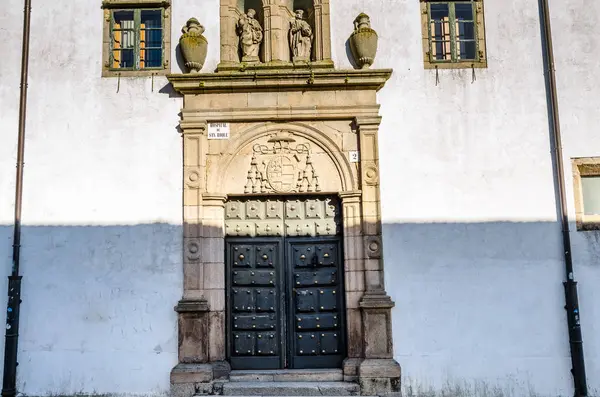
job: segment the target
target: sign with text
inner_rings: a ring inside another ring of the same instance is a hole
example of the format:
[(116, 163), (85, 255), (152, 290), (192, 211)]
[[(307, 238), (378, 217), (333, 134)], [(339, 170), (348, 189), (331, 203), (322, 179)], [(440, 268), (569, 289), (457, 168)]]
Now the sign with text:
[(208, 124), (208, 139), (221, 140), (225, 140), (230, 138), (230, 123), (224, 123), (212, 122)]

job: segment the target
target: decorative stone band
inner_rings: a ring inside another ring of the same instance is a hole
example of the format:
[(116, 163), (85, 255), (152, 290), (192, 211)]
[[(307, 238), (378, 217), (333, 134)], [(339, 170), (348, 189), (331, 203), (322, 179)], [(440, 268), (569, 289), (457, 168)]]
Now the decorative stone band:
[(225, 72), (201, 74), (172, 74), (167, 76), (176, 91), (183, 94), (192, 94), (271, 91), (281, 92), (286, 90), (291, 91), (312, 89), (317, 90), (325, 88), (329, 90), (351, 90), (355, 89), (370, 90), (380, 90), (392, 74), (392, 69), (384, 69), (372, 70), (338, 70), (334, 71), (326, 70), (259, 71), (249, 72)]
[(270, 199), (240, 199), (227, 202), (225, 212), (225, 230), (227, 236), (246, 236), (253, 237), (258, 236), (262, 237), (271, 236), (281, 237), (286, 236), (309, 236), (313, 237), (324, 236), (335, 236), (341, 232), (340, 208), (338, 202), (332, 198), (320, 197), (322, 198), (313, 198), (286, 200), (276, 198)]

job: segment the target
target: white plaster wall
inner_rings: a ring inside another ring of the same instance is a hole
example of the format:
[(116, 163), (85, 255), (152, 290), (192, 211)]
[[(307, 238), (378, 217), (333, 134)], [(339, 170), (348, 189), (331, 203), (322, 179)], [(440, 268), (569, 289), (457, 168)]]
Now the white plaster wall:
[[(380, 144), (384, 249), (387, 290), (397, 303), (393, 313), (395, 356), (403, 368), (405, 393), (446, 392), (481, 395), (493, 388), (505, 395), (571, 395), (572, 386), (563, 290), (564, 269), (559, 226), (556, 222), (538, 7), (538, 0), (485, 0), (485, 16), (489, 68), (475, 71), (475, 82), (471, 70), (441, 70), (437, 87), (435, 71), (423, 70), (419, 2), (406, 0), (370, 1), (332, 1), (333, 45), (337, 67), (350, 67), (343, 46), (352, 29), (352, 19), (362, 10), (371, 16), (373, 26), (379, 33), (379, 49), (374, 68), (394, 68), (394, 75), (379, 95), (383, 120), (380, 132)], [(597, 35), (598, 8), (582, 1), (553, 2), (554, 36), (558, 59), (571, 69), (559, 72), (563, 120), (567, 157), (600, 154), (599, 136), (592, 126), (598, 125), (598, 102), (594, 84), (598, 74)], [(594, 289), (600, 277), (597, 261), (599, 250), (597, 234), (575, 234), (576, 266), (580, 288), (590, 389), (598, 389), (598, 296)]]
[[(404, 369), (405, 392), (453, 390), (483, 391), (494, 387), (505, 395), (571, 395), (570, 367), (562, 290), (563, 268), (553, 189), (537, 0), (485, 0), (489, 69), (476, 71), (476, 82), (472, 82), (472, 70), (440, 71), (437, 87), (434, 71), (423, 71), (419, 3), (411, 0), (332, 0), (333, 54), (338, 68), (350, 68), (345, 46), (355, 15), (367, 11), (381, 38), (375, 68), (393, 67), (395, 73), (379, 96), (384, 119), (380, 134), (383, 220), (387, 290), (397, 304), (394, 314), (395, 356)], [(181, 141), (176, 128), (182, 100), (170, 91), (165, 78), (146, 78), (122, 79), (117, 94), (117, 78), (100, 79), (102, 20), (100, 2), (59, 1), (34, 3), (24, 205), (23, 262), (24, 277), (19, 376), (19, 389), (29, 395), (87, 392), (152, 394), (167, 391), (169, 371), (176, 362), (176, 317), (172, 307), (181, 296)], [(568, 0), (568, 6), (552, 0), (565, 157), (598, 155), (598, 75), (597, 38), (599, 7), (580, 0)], [(2, 267), (1, 296), (10, 265), (22, 14), (21, 0), (7, 0), (0, 12), (0, 38), (3, 60), (0, 64), (0, 256)], [(573, 233), (575, 264), (580, 291), (590, 387), (598, 389), (600, 306), (594, 287), (600, 277), (598, 234)], [(181, 25), (193, 15), (205, 25), (210, 47), (204, 72), (215, 70), (219, 54), (218, 0), (176, 0), (173, 5), (172, 72), (180, 71), (175, 48)]]
[[(560, 37), (553, 47), (555, 51), (561, 127), (563, 138), (564, 161), (566, 165), (569, 206), (571, 219), (575, 219), (573, 186), (572, 185), (570, 159), (576, 157), (600, 157), (600, 136), (599, 132), (600, 120), (600, 88), (597, 83), (600, 79), (600, 58), (598, 54), (600, 43), (598, 36), (600, 32), (600, 3), (571, 0), (564, 2), (550, 0), (553, 34)], [(582, 232), (573, 231), (571, 235), (573, 243), (573, 254), (576, 278), (579, 283), (579, 291), (586, 364), (589, 387), (597, 396), (600, 392), (600, 314), (600, 294), (597, 287), (600, 282), (600, 231)], [(573, 224), (571, 230), (577, 230)]]
[[(22, 251), (23, 295), (18, 375), (18, 391), (31, 395), (90, 393), (133, 393), (145, 395), (169, 391), (169, 371), (177, 362), (176, 313), (172, 310), (182, 293), (181, 236), (181, 139), (177, 128), (182, 100), (169, 90), (166, 77), (154, 78), (154, 92), (151, 78), (101, 78), (102, 28), (103, 18), (100, 1), (39, 1), (33, 3), (24, 193)], [(19, 76), (23, 1), (7, 0), (0, 12), (2, 52), (0, 95), (1, 112), (0, 175), (0, 255), (3, 276), (9, 271), (15, 169)], [(207, 35), (212, 44), (218, 41), (218, 18), (207, 18), (205, 14), (218, 15), (218, 4), (214, 2), (212, 9), (196, 2), (178, 0), (173, 8), (173, 39), (176, 45), (181, 27), (192, 14), (200, 17), (210, 28)], [(216, 67), (218, 47), (212, 45), (209, 63)], [(4, 276), (0, 285), (3, 307), (6, 291)], [(172, 71), (179, 71), (174, 44)]]

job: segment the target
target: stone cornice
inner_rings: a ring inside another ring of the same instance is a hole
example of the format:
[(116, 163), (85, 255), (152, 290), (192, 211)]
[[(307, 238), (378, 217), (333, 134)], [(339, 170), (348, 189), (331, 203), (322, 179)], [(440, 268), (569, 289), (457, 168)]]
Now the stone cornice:
[(269, 91), (279, 92), (283, 91), (364, 90), (380, 90), (392, 74), (392, 69), (369, 69), (367, 70), (280, 70), (237, 72), (226, 72), (199, 74), (172, 74), (167, 76), (176, 91), (182, 94), (235, 93), (246, 92)]
[(182, 110), (183, 120), (180, 127), (187, 133), (189, 129), (195, 129), (205, 126), (205, 121), (214, 121), (227, 120), (231, 122), (241, 121), (242, 122), (251, 121), (314, 120), (351, 119), (359, 115), (368, 118), (378, 117), (380, 105), (336, 106), (317, 105), (313, 106), (293, 106), (281, 107), (277, 106), (267, 107), (226, 108), (226, 109), (215, 108), (187, 109)]

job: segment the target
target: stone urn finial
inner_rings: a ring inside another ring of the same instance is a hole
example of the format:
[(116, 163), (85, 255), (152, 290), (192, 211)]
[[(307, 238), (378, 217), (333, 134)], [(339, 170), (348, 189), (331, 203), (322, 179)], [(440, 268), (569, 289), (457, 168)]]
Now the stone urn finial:
[(354, 31), (350, 37), (350, 45), (353, 56), (356, 63), (361, 69), (367, 69), (372, 65), (377, 51), (378, 37), (376, 31), (371, 28), (370, 17), (364, 13), (360, 13), (354, 21)]
[(208, 42), (203, 35), (205, 28), (196, 18), (190, 18), (182, 29), (182, 35), (179, 42), (182, 53), (185, 60), (185, 66), (189, 69), (191, 73), (199, 73), (203, 66), (207, 56)]

